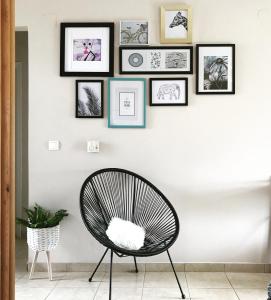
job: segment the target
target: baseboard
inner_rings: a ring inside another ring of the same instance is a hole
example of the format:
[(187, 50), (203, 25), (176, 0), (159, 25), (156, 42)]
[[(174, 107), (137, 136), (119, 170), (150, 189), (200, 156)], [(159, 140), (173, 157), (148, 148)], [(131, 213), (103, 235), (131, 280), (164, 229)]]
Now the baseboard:
[[(175, 263), (174, 265), (177, 272), (232, 272), (236, 273), (240, 272), (255, 273), (271, 273), (271, 264), (262, 264), (240, 263)], [(91, 263), (52, 263), (52, 268), (54, 272), (89, 272), (93, 271), (97, 264)], [(168, 263), (138, 263), (138, 270), (142, 272), (142, 271), (153, 272), (167, 272), (171, 271), (171, 265)], [(126, 271), (134, 271), (134, 264), (130, 263), (114, 263), (113, 266), (113, 271), (117, 272)], [(47, 271), (47, 263), (36, 263), (35, 267), (35, 271), (42, 272)], [(109, 270), (109, 263), (104, 263), (99, 267), (99, 271), (106, 272)], [(29, 270), (32, 263), (28, 263), (27, 269)]]

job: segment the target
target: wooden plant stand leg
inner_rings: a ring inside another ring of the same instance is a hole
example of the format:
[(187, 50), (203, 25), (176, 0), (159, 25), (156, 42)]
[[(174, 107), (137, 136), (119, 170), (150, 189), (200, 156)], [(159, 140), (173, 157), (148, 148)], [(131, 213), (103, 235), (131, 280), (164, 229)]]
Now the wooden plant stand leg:
[(52, 275), (52, 269), (50, 255), (50, 251), (46, 251), (47, 260), (48, 272), (49, 280), (53, 281), (51, 280), (53, 280)]
[(34, 272), (35, 266), (39, 253), (39, 251), (36, 251), (34, 257), (31, 267), (29, 278), (30, 279), (31, 279)]

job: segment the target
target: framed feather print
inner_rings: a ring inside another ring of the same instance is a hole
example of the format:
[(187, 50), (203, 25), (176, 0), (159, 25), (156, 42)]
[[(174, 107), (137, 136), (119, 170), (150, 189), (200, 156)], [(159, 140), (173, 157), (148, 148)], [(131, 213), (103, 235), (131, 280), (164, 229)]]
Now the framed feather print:
[(103, 80), (76, 80), (76, 118), (103, 118), (103, 88), (104, 84)]

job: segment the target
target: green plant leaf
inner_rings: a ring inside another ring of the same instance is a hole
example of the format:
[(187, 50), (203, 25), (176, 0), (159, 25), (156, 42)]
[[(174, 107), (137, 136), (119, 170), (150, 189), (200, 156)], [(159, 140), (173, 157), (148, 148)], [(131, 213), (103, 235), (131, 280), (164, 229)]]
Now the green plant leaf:
[(29, 225), (28, 221), (25, 220), (21, 218), (16, 218), (16, 223), (19, 224), (23, 225), (27, 227), (29, 227)]
[(28, 218), (26, 220), (19, 218), (16, 219), (16, 222), (25, 226), (32, 228), (42, 228), (53, 227), (57, 225), (61, 222), (64, 217), (68, 216), (67, 210), (62, 209), (57, 211), (53, 214), (48, 210), (45, 209), (37, 204), (36, 203), (33, 209), (25, 209)]

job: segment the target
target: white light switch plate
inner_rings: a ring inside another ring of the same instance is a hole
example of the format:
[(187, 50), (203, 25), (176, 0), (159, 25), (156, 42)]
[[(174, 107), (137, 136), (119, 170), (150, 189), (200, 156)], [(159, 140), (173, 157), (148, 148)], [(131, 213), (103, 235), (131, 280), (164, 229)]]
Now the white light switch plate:
[(99, 151), (100, 146), (99, 145), (99, 141), (93, 140), (92, 141), (88, 141), (87, 144), (87, 152), (94, 153), (98, 153)]
[(48, 150), (51, 151), (56, 151), (60, 150), (60, 142), (56, 140), (50, 140), (52, 141), (48, 141)]

